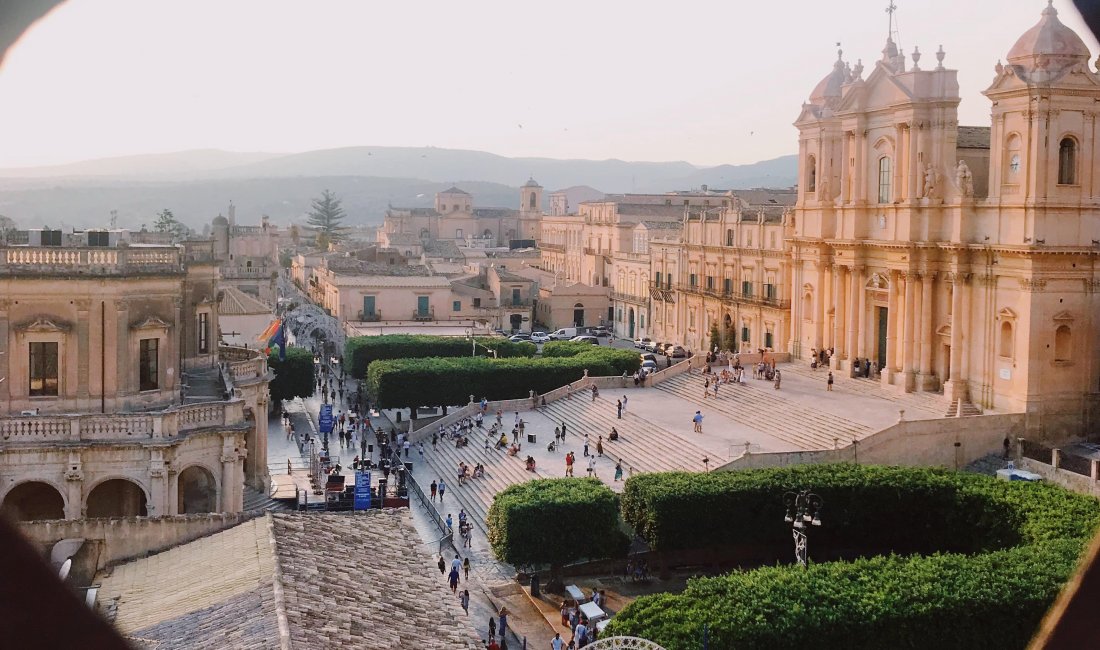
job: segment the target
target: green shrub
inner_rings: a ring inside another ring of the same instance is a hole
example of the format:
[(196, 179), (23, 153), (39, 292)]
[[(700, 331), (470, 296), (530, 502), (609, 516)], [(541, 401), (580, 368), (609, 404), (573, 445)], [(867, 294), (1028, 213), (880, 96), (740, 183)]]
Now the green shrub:
[(541, 394), (581, 379), (586, 369), (590, 376), (612, 376), (633, 373), (639, 365), (639, 356), (632, 351), (603, 348), (585, 344), (575, 355), (533, 359), (523, 358), (489, 359), (482, 357), (407, 359), (380, 361), (371, 364), (367, 374), (367, 390), (376, 402), (384, 408), (398, 408), (422, 406), (426, 404), (447, 405), (466, 404), (470, 395), (496, 400), (525, 398), (531, 390)]
[(488, 350), (495, 351), (498, 358), (523, 357), (533, 357), (538, 349), (535, 344), (527, 342), (514, 343), (501, 337), (475, 337), (477, 344), (476, 349), (468, 338), (456, 337), (395, 334), (389, 335), (351, 337), (345, 343), (344, 358), (349, 373), (356, 378), (364, 377), (371, 363), (377, 360), (438, 357), (471, 357), (474, 350), (480, 356), (492, 355)]
[(536, 479), (511, 486), (496, 494), (487, 516), (488, 538), (496, 559), (516, 565), (551, 565), (552, 580), (559, 578), (562, 565), (580, 560), (624, 556), (629, 541), (619, 529), (618, 496), (599, 480), (588, 478)]
[(296, 397), (308, 397), (314, 393), (316, 385), (315, 370), (312, 353), (304, 348), (287, 348), (285, 360), (280, 360), (278, 351), (269, 354), (268, 364), (275, 375), (269, 385), (269, 392), (271, 399), (277, 403), (282, 400), (292, 399)]
[(1060, 540), (970, 556), (954, 554), (903, 557), (895, 556), (816, 564), (804, 569), (796, 567), (771, 567), (690, 581), (684, 593), (640, 597), (612, 619), (606, 634), (643, 636), (670, 650), (692, 650), (701, 647), (702, 628), (706, 624), (712, 650), (774, 648), (877, 650), (885, 648), (927, 648), (969, 650), (975, 648), (1024, 648), (1043, 615), (1074, 568), (1084, 543), (1080, 540)]
[(691, 581), (683, 594), (648, 596), (635, 601), (614, 618), (607, 633), (643, 636), (673, 650), (699, 648), (704, 622), (708, 627), (711, 648), (908, 648), (1024, 647), (1041, 617), (1073, 570), (1082, 547), (1100, 522), (1100, 501), (1047, 485), (999, 481), (984, 476), (924, 468), (873, 467), (842, 464), (703, 474), (643, 474), (629, 478), (622, 497), (622, 515), (656, 548), (668, 550), (750, 544), (791, 546), (789, 525), (782, 522), (784, 491), (809, 488), (823, 498), (822, 525), (811, 532), (812, 548), (846, 548), (851, 553), (886, 550), (927, 552), (948, 550), (966, 552), (902, 557), (894, 554), (849, 562), (812, 563), (809, 568), (778, 566)]
[(550, 341), (543, 344), (541, 354), (543, 358), (566, 357), (572, 357), (586, 352), (595, 348), (592, 344), (583, 342), (565, 341)]

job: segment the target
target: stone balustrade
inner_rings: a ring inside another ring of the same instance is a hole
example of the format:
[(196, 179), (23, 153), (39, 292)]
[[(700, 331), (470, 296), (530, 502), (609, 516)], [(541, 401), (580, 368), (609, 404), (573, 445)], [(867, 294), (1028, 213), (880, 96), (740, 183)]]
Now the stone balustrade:
[(225, 402), (211, 402), (180, 406), (159, 412), (116, 414), (87, 414), (5, 417), (0, 418), (0, 441), (7, 443), (29, 443), (77, 441), (117, 441), (131, 439), (149, 439), (172, 438), (191, 431), (212, 427), (237, 425), (245, 422), (243, 403), (239, 399)]
[(0, 272), (13, 273), (74, 273), (117, 274), (139, 272), (160, 272), (169, 271), (178, 272), (182, 270), (180, 249), (173, 247), (125, 247), (121, 248), (16, 246), (0, 249)]

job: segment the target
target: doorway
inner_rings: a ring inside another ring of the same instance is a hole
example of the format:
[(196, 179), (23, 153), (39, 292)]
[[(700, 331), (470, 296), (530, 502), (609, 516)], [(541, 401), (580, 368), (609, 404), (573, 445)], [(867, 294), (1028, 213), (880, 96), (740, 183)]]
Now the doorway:
[(573, 327), (584, 327), (584, 309), (583, 304), (578, 303), (574, 305), (573, 316)]
[(877, 324), (877, 357), (876, 361), (879, 369), (886, 369), (887, 349), (888, 315), (888, 307), (878, 307)]
[(635, 312), (634, 308), (629, 308), (628, 315), (628, 338), (633, 339), (635, 334)]

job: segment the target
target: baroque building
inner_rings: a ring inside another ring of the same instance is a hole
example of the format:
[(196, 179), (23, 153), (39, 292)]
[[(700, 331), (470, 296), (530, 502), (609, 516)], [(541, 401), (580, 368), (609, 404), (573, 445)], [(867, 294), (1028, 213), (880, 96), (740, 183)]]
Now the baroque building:
[(902, 391), (940, 391), (952, 411), (966, 405), (1028, 413), (1028, 429), (1056, 436), (1081, 432), (1096, 407), (1100, 364), (1096, 317), (1100, 312), (1100, 281), (1095, 268), (1100, 245), (1100, 186), (1096, 132), (1100, 79), (1081, 38), (1058, 20), (1057, 11), (1048, 4), (1037, 24), (1015, 41), (984, 93), (991, 103), (992, 126), (968, 127), (958, 125), (959, 90), (956, 71), (945, 67), (942, 46), (929, 64), (915, 48), (909, 63), (891, 39), (866, 75), (861, 61), (852, 67), (840, 57), (813, 91), (795, 123), (799, 131), (799, 190), (789, 234), (791, 321), (788, 349), (796, 357), (808, 359), (812, 349), (834, 349), (831, 365), (846, 372), (856, 359), (869, 359), (881, 369), (881, 382)]
[(214, 241), (214, 255), (219, 264), (222, 286), (231, 286), (274, 307), (278, 296), (276, 284), (279, 270), (279, 249), (281, 236), (284, 240), (286, 233), (281, 233), (278, 226), (271, 224), (268, 217), (263, 215), (259, 226), (244, 226), (236, 224), (236, 208), (231, 202), (228, 208), (228, 218), (219, 215), (212, 220), (211, 234)]
[(47, 519), (240, 511), (245, 483), (262, 490), (267, 483), (266, 457), (268, 372), (265, 358), (248, 350), (218, 346), (218, 265), (211, 242), (188, 242), (181, 246), (130, 245), (126, 231), (89, 232), (87, 240), (65, 242), (32, 230), (29, 245), (0, 247), (0, 509), (19, 519)]

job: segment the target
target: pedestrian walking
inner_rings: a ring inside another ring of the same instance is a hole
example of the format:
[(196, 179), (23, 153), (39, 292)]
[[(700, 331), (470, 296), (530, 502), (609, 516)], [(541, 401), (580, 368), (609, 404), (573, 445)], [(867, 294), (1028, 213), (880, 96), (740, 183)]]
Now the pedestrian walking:
[(627, 395), (623, 395), (622, 399), (621, 400), (623, 413), (627, 411), (628, 399)]
[(470, 560), (468, 555), (463, 561), (462, 565), (464, 574), (464, 579), (468, 581), (471, 565)]
[(495, 617), (491, 615), (489, 618), (488, 631), (488, 637), (490, 642), (495, 642), (496, 630), (496, 621)]
[(404, 457), (407, 458), (409, 457), (409, 453), (411, 445), (410, 441), (406, 440), (405, 440), (403, 444), (404, 453)]
[(564, 442), (566, 436), (567, 424), (563, 421), (562, 420), (561, 427), (561, 438)]
[(437, 488), (438, 490), (437, 484), (435, 480), (433, 480), (430, 485), (430, 500), (434, 502), (437, 494)]
[(710, 378), (708, 377), (705, 381), (704, 385), (704, 389), (703, 398), (705, 399), (709, 397), (710, 387)]
[(622, 417), (623, 408), (623, 404), (621, 400), (617, 400), (617, 419), (621, 419)]
[(463, 591), (460, 597), (460, 603), (465, 613), (468, 615), (469, 606), (470, 600), (470, 595), (468, 589)]
[(834, 377), (832, 372), (830, 371), (827, 378), (827, 391), (832, 391), (833, 389)]
[(615, 482), (622, 480), (623, 470), (621, 464), (621, 460), (616, 462), (614, 478)]
[(702, 433), (702, 429), (703, 417), (700, 411), (697, 410), (692, 420), (694, 425), (694, 432), (698, 433)]
[(457, 588), (459, 580), (459, 571), (453, 568), (448, 576), (449, 585), (452, 590), (452, 593), (457, 593)]
[(442, 478), (438, 481), (438, 493), (440, 502), (442, 503), (444, 495), (446, 488), (446, 486)]
[(774, 378), (774, 386), (775, 390), (779, 390), (781, 383), (781, 371), (775, 369)]
[(589, 457), (590, 453), (589, 452), (589, 441), (588, 434), (585, 434), (585, 437), (583, 445), (583, 457)]
[(595, 474), (595, 457), (589, 457), (587, 471), (588, 477), (592, 478)]
[(571, 451), (566, 454), (565, 459), (566, 470), (565, 475), (569, 477), (573, 476), (573, 466), (574, 462), (573, 453)]
[(602, 458), (603, 454), (602, 434), (598, 439), (596, 447), (597, 455)]
[(564, 646), (564, 642), (561, 637), (560, 633), (555, 633), (554, 638), (550, 641), (551, 646), (551, 650), (563, 650)]
[(418, 451), (421, 458), (423, 458), (425, 454), (425, 450), (423, 442), (422, 441), (418, 443)]
[[(447, 533), (453, 535), (453, 521), (452, 516), (449, 512), (445, 521)], [(456, 554), (456, 563), (459, 557)]]
[(440, 555), (437, 564), (442, 576), (446, 574), (446, 563), (442, 555)]

